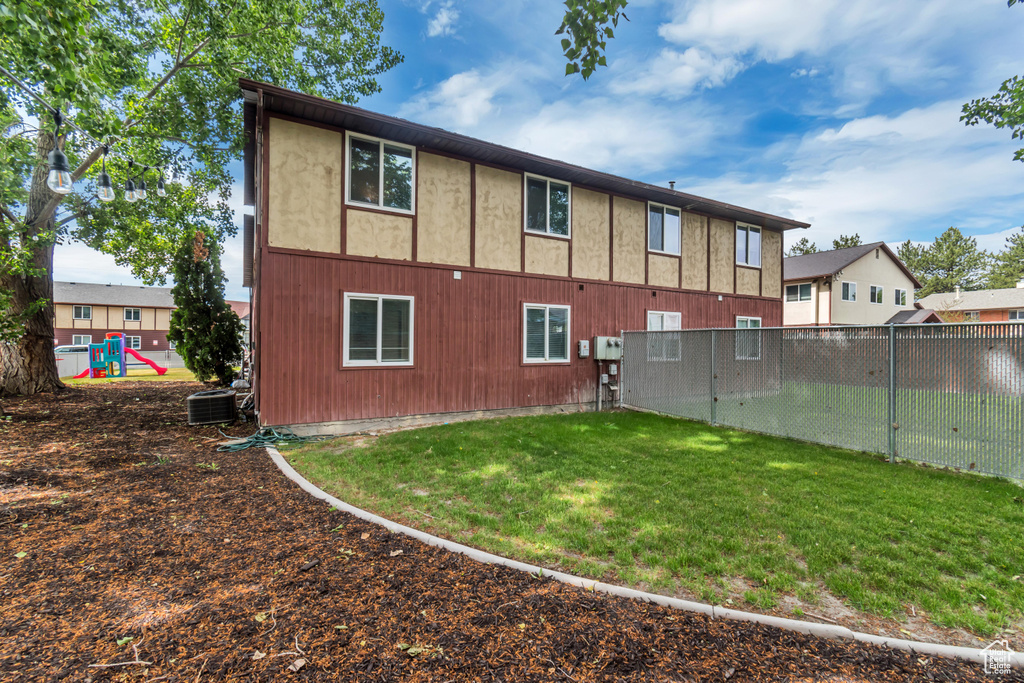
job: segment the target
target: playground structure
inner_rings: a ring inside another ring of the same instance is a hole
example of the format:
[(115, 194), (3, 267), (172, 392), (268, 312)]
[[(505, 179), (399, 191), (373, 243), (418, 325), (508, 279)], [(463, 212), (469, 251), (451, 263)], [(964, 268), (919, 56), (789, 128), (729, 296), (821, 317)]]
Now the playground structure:
[(126, 347), (123, 333), (107, 333), (104, 341), (97, 344), (89, 344), (89, 368), (74, 377), (80, 379), (87, 376), (91, 378), (118, 377), (126, 377), (128, 368), (126, 358), (127, 354), (156, 370), (158, 375), (165, 375), (167, 369), (140, 355), (133, 349)]

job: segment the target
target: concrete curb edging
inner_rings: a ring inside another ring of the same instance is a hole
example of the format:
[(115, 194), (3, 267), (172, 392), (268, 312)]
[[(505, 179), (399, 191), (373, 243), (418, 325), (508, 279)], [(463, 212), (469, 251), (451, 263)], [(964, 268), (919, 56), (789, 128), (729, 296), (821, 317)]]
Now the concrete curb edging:
[[(981, 649), (907, 640), (856, 632), (842, 626), (808, 622), (741, 611), (654, 594), (604, 583), (502, 557), (432, 535), (397, 523), (348, 504), (318, 488), (299, 474), (274, 447), (266, 447), (268, 454), (283, 474), (312, 496), (356, 517), (418, 540), (426, 544), (464, 555), (481, 563), (502, 565), (538, 576), (549, 577), (564, 583), (591, 591), (649, 602), (685, 611), (698, 612), (714, 618), (752, 622), (830, 639), (849, 640), (917, 653), (960, 659), (985, 665), (986, 657)], [(1024, 653), (1010, 653), (1009, 664), (1015, 668), (1024, 668)]]

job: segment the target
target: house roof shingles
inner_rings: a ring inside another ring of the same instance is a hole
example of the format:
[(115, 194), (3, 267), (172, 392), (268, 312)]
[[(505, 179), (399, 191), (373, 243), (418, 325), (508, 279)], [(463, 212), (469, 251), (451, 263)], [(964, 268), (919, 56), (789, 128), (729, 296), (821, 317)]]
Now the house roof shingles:
[(170, 288), (140, 286), (110, 285), (91, 283), (63, 282), (54, 282), (53, 299), (55, 303), (141, 307), (168, 308), (175, 308)]
[(961, 291), (958, 299), (955, 292), (935, 293), (923, 298), (920, 303), (924, 306), (938, 310), (953, 310), (966, 311), (1000, 309), (1024, 309), (1024, 288), (999, 289), (968, 291)]
[(916, 287), (921, 287), (921, 283), (917, 279), (884, 242), (876, 242), (837, 250), (825, 251), (785, 258), (783, 262), (784, 276), (784, 281), (801, 280), (833, 275), (877, 248), (882, 249), (901, 270), (914, 282)]

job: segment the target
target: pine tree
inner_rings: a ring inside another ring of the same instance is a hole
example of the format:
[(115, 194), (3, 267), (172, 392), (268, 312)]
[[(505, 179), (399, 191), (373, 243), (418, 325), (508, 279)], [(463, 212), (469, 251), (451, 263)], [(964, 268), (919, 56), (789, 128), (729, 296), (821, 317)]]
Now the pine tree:
[(220, 246), (213, 241), (207, 246), (207, 235), (200, 229), (191, 234), (186, 234), (179, 242), (173, 261), (174, 285), (172, 293), (177, 309), (171, 313), (169, 339), (174, 343), (187, 368), (201, 381), (206, 381), (214, 375), (222, 385), (230, 383), (234, 374), (233, 365), (240, 363), (242, 356), (241, 336), (243, 329), (241, 321), (224, 300), (224, 277), (219, 258)]
[(988, 275), (986, 287), (991, 289), (1012, 288), (1024, 278), (1024, 225), (1019, 231), (1007, 237), (1004, 250), (992, 256), (992, 266)]
[(908, 240), (901, 244), (897, 251), (897, 256), (903, 263), (917, 278), (923, 282), (924, 274), (923, 270), (924, 266), (924, 260), (929, 248), (927, 245), (918, 245)]
[(918, 293), (919, 299), (936, 292), (951, 292), (958, 286), (963, 290), (976, 290), (982, 287), (989, 259), (988, 253), (978, 249), (975, 239), (966, 237), (955, 227), (951, 227), (935, 239), (932, 245), (925, 249), (920, 261), (921, 274), (917, 276), (924, 286)]
[(788, 257), (817, 253), (818, 249), (815, 243), (810, 242), (806, 237), (801, 237), (791, 248), (786, 255)]
[(833, 241), (833, 249), (835, 250), (859, 246), (863, 244), (862, 240), (858, 232), (851, 236), (842, 235)]

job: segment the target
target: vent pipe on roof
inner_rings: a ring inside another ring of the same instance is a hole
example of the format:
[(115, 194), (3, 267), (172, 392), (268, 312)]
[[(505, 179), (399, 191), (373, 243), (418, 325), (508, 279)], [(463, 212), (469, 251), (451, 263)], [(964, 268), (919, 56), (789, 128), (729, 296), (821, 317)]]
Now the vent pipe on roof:
[(955, 287), (955, 294), (954, 301), (956, 301), (960, 300), (960, 286), (958, 285), (956, 286)]
[(669, 184), (670, 190), (674, 190), (675, 182), (677, 181), (669, 181)]

